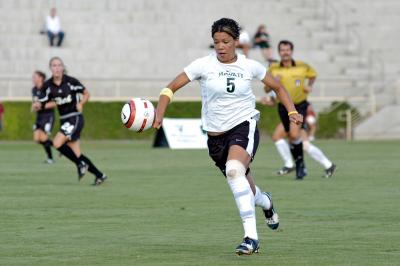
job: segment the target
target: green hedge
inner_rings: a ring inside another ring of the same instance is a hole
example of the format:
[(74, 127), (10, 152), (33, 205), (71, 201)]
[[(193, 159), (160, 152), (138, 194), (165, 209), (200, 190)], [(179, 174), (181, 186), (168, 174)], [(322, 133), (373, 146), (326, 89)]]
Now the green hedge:
[[(331, 107), (335, 106), (333, 110), (329, 112), (320, 112), (318, 119), (318, 129), (316, 134), (318, 138), (345, 138), (344, 133), (346, 125), (346, 122), (338, 119), (339, 113), (350, 109), (353, 116), (355, 115), (360, 116), (356, 109), (346, 102), (332, 102)], [(329, 108), (327, 109), (333, 109)]]
[[(102, 139), (140, 139), (153, 137), (155, 131), (151, 130), (141, 133), (137, 133), (127, 130), (122, 124), (120, 118), (120, 111), (124, 102), (89, 102), (85, 107), (84, 111), (85, 121), (85, 128), (82, 134), (83, 139), (101, 140)], [(30, 112), (30, 102), (4, 102), (5, 111), (3, 124), (3, 131), (0, 132), (0, 140), (28, 140), (32, 139), (32, 128), (35, 118), (35, 113)], [(199, 118), (201, 110), (201, 102), (174, 102), (169, 106), (166, 117), (183, 118)], [(271, 134), (274, 128), (279, 121), (276, 108), (267, 107), (258, 104), (257, 107), (262, 113), (261, 119), (259, 126), (262, 134)], [(318, 136), (329, 137), (334, 137), (337, 130), (343, 126), (330, 116), (321, 115), (319, 121), (319, 127)], [(57, 132), (59, 125), (58, 118), (56, 124), (53, 130), (53, 135)]]

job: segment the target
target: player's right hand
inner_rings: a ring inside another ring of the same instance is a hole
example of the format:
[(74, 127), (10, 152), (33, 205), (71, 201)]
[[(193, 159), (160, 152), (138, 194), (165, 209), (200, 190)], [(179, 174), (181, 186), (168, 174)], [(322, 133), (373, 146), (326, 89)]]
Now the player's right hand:
[(298, 125), (301, 125), (303, 122), (303, 116), (301, 114), (295, 113), (297, 114), (293, 114), (289, 116), (289, 120), (292, 122), (293, 122)]

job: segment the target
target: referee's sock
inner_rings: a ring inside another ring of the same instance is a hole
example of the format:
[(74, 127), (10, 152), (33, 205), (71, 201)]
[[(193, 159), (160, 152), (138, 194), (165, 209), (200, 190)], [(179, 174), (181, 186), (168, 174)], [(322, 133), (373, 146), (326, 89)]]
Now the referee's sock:
[(281, 157), (284, 162), (284, 166), (288, 168), (292, 168), (294, 167), (294, 163), (291, 155), (290, 148), (287, 142), (283, 139), (279, 139), (279, 140), (275, 142), (276, 149), (277, 149)]
[(40, 143), (43, 145), (43, 146), (47, 155), (48, 159), (53, 159), (51, 148), (51, 147), (53, 144), (51, 140), (47, 140), (45, 141)]
[(97, 167), (93, 164), (89, 158), (82, 154), (81, 155), (79, 158), (79, 160), (81, 160), (85, 162), (89, 167), (88, 166), (88, 171), (95, 175), (98, 179), (99, 178), (103, 177), (103, 173), (97, 169)]
[(303, 144), (301, 139), (297, 139), (297, 140), (291, 142), (290, 149), (290, 150), (295, 161), (295, 162), (302, 161), (303, 161), (304, 156), (303, 155)]
[(78, 165), (80, 161), (79, 159), (74, 152), (67, 144), (63, 144), (62, 146), (57, 149), (60, 153), (69, 159), (77, 165)]

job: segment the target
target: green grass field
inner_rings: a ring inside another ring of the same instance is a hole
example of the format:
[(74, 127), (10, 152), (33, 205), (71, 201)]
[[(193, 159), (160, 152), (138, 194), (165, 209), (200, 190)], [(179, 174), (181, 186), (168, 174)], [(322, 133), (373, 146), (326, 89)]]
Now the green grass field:
[(243, 236), (241, 222), (232, 196), (224, 179), (208, 157), (206, 150), (192, 151), (173, 151), (166, 149), (152, 149), (148, 141), (84, 142), (83, 148), (96, 164), (109, 175), (109, 181), (100, 187), (92, 187), (93, 176), (87, 175), (81, 183), (77, 182), (75, 167), (64, 158), (58, 158), (55, 165), (43, 165), (44, 153), (41, 147), (29, 142), (0, 142), (0, 265), (286, 265), (400, 265), (400, 185), (399, 164), (400, 142), (364, 142), (320, 141), (316, 143), (338, 164), (339, 170), (333, 179), (322, 179), (322, 168), (307, 157), (309, 175), (304, 182), (293, 181), (293, 176), (277, 177), (274, 171), (281, 166), (277, 153), (270, 142), (261, 145), (252, 168), (258, 185), (265, 190), (272, 192), (281, 220), (279, 231), (271, 231), (264, 225), (261, 210), (257, 212), (261, 249), (259, 254), (248, 257), (238, 257), (232, 252)]

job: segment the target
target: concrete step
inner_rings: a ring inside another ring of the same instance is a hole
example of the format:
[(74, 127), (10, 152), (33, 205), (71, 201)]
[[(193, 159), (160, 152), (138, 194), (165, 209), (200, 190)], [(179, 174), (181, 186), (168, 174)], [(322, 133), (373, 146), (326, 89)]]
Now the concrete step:
[(324, 20), (318, 19), (300, 19), (299, 24), (311, 31), (312, 30), (322, 30), (324, 27)]
[(343, 64), (349, 66), (364, 66), (368, 65), (368, 59), (363, 57), (352, 55), (348, 55), (338, 54), (333, 56), (333, 61), (334, 63)]
[(314, 40), (323, 44), (332, 43), (338, 42), (337, 41), (337, 40), (335, 32), (323, 30), (321, 31), (313, 31), (311, 32), (311, 36), (313, 39)]
[(337, 55), (342, 55), (348, 53), (348, 48), (346, 44), (339, 43), (335, 42), (330, 42), (328, 41), (321, 44), (321, 48), (320, 49), (327, 52), (332, 55), (332, 58), (336, 57), (334, 56)]
[(330, 55), (325, 52), (326, 51), (314, 50), (303, 50), (299, 51), (296, 49), (294, 53), (294, 56), (296, 59), (304, 61), (312, 65), (323, 64), (329, 63), (330, 59)]
[(354, 137), (356, 140), (381, 139), (400, 139), (400, 116), (396, 114), (400, 113), (400, 105), (391, 105), (383, 108), (377, 113), (364, 121), (354, 129)]
[(359, 68), (346, 68), (345, 70), (345, 74), (349, 76), (353, 76), (354, 78), (363, 79), (368, 79), (370, 76), (370, 71), (369, 69)]

